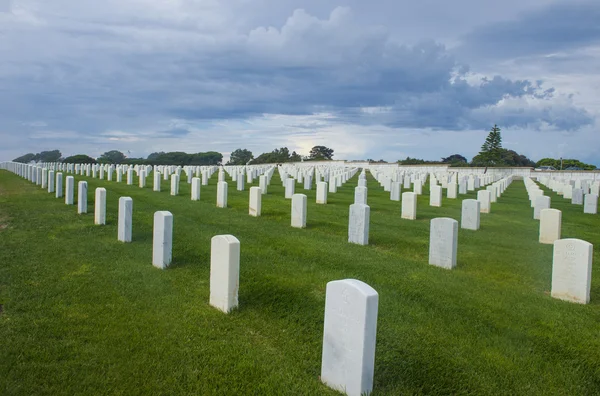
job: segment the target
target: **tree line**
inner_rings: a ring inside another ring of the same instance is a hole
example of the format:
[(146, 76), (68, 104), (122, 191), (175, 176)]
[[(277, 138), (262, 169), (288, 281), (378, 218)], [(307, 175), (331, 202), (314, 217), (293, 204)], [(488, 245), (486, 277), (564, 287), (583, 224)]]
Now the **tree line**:
[[(470, 162), (463, 155), (453, 154), (438, 161), (407, 157), (396, 162), (402, 165), (448, 164), (454, 167), (528, 167), (553, 166), (557, 169), (564, 169), (571, 167), (576, 167), (586, 170), (594, 170), (596, 166), (573, 159), (560, 159), (544, 158), (536, 163), (527, 157), (512, 150), (502, 147), (501, 129), (495, 124), (488, 134), (479, 152)], [(64, 158), (59, 149), (37, 153), (29, 153), (14, 159), (14, 162), (28, 163), (33, 162), (98, 163), (156, 165), (201, 165), (206, 166), (222, 164), (223, 154), (214, 151), (202, 152), (189, 154), (184, 152), (153, 152), (146, 158), (129, 158), (123, 153), (117, 150), (112, 150), (104, 153), (96, 159), (84, 154), (79, 154)], [(290, 152), (287, 147), (277, 148), (270, 152), (263, 153), (256, 157), (250, 150), (240, 148), (232, 151), (229, 161), (224, 165), (238, 165), (333, 160), (334, 150), (325, 146), (314, 146), (310, 151), (308, 156), (302, 156), (294, 151)], [(383, 160), (375, 161), (367, 158), (367, 162), (388, 163)]]

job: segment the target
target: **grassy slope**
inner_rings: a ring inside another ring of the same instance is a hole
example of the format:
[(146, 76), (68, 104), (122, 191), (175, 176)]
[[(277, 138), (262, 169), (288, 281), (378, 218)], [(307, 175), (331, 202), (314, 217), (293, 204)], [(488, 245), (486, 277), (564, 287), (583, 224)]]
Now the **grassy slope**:
[[(308, 194), (308, 230), (290, 228), (290, 201), (283, 198), (283, 189), (277, 174), (263, 199), (262, 218), (247, 216), (248, 190), (239, 193), (229, 181), (229, 209), (216, 209), (216, 174), (208, 187), (203, 185), (200, 203), (189, 200), (190, 187), (183, 181), (178, 197), (168, 195), (169, 183), (162, 181), (162, 193), (152, 192), (152, 176), (146, 189), (77, 176), (76, 180), (89, 180), (88, 215), (77, 215), (75, 207), (6, 171), (0, 171), (0, 314), (0, 394), (337, 394), (319, 383), (325, 284), (333, 279), (358, 278), (375, 288), (380, 294), (374, 396), (406, 393), (553, 394), (590, 394), (600, 392), (600, 268), (593, 269), (592, 302), (586, 307), (549, 298), (553, 246), (538, 244), (538, 222), (533, 219), (522, 181), (514, 182), (488, 215), (482, 215), (481, 231), (459, 230), (458, 269), (448, 271), (427, 265), (429, 220), (436, 217), (460, 218), (460, 200), (444, 200), (444, 208), (429, 208), (427, 195), (419, 197), (417, 221), (400, 220), (400, 202), (392, 202), (376, 181), (369, 176), (369, 203), (371, 207), (370, 245), (365, 247), (347, 244), (347, 218), (356, 178), (329, 196), (329, 205), (315, 205), (315, 190), (306, 192), (297, 184), (297, 192)], [(240, 308), (228, 316), (208, 306), (210, 237), (229, 232), (241, 240)], [(159, 209), (174, 213), (173, 266), (164, 272), (151, 266), (152, 216)], [(598, 247), (600, 217), (582, 214), (583, 210), (552, 194), (553, 207), (563, 210), (563, 237), (583, 238)], [(131, 196), (134, 201), (133, 244), (123, 244), (116, 240), (117, 201), (120, 196)], [(93, 193), (97, 186), (107, 187), (107, 226), (93, 226)]]

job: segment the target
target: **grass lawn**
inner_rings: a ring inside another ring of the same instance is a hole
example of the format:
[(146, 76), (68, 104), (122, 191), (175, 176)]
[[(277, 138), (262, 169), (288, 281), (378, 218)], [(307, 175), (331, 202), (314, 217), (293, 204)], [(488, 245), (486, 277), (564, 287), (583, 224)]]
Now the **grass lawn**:
[[(190, 201), (190, 186), (182, 180), (179, 197), (169, 196), (170, 182), (162, 181), (162, 192), (152, 192), (152, 174), (145, 188), (90, 178), (75, 176), (75, 180), (88, 180), (88, 214), (77, 215), (77, 208), (13, 174), (0, 170), (0, 395), (84, 395), (107, 394), (136, 395), (212, 394), (225, 395), (338, 395), (319, 381), (326, 282), (353, 277), (367, 283), (379, 292), (379, 313), (373, 395), (426, 394), (544, 394), (585, 395), (600, 394), (600, 219), (549, 191), (553, 207), (563, 211), (563, 238), (580, 238), (596, 245), (590, 305), (579, 305), (550, 298), (552, 246), (538, 244), (538, 227), (522, 181), (514, 181), (488, 215), (482, 214), (480, 231), (459, 230), (457, 269), (449, 271), (428, 265), (429, 221), (436, 216), (460, 219), (461, 200), (444, 199), (442, 208), (429, 207), (428, 187), (418, 201), (418, 220), (400, 220), (400, 202), (393, 202), (369, 174), (369, 202), (371, 209), (370, 246), (347, 244), (348, 211), (358, 176), (329, 196), (327, 205), (315, 205), (315, 190), (306, 191), (297, 183), (295, 192), (308, 194), (307, 230), (290, 228), (290, 207), (277, 172), (262, 203), (262, 217), (248, 216), (248, 190), (239, 193), (234, 182), (229, 181), (228, 209), (216, 209), (216, 174), (201, 191), (201, 202)], [(227, 315), (209, 306), (210, 237), (220, 234), (234, 234), (241, 242), (239, 309)], [(174, 214), (173, 264), (164, 272), (151, 266), (153, 212), (166, 209)], [(133, 243), (117, 242), (117, 209), (120, 196), (133, 197)], [(107, 189), (107, 226), (94, 226), (93, 209), (94, 188), (101, 186)]]

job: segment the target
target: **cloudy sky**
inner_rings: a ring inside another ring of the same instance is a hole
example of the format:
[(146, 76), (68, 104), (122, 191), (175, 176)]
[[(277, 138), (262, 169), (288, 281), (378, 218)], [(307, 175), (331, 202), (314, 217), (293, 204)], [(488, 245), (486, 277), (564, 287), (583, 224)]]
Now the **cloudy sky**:
[(9, 160), (28, 152), (59, 149), (66, 155), (84, 153), (94, 156), (115, 148), (137, 158), (155, 151), (220, 151), (225, 155), (237, 148), (248, 148), (256, 155), (284, 145), (305, 155), (314, 144), (334, 148), (336, 159), (382, 159), (393, 161), (408, 156), (435, 160), (456, 152), (470, 158), (476, 154), (494, 122), (503, 129), (504, 145), (536, 160), (545, 157), (569, 157), (600, 164), (600, 1), (505, 0), (498, 2), (471, 0), (167, 0), (0, 0), (0, 160)]

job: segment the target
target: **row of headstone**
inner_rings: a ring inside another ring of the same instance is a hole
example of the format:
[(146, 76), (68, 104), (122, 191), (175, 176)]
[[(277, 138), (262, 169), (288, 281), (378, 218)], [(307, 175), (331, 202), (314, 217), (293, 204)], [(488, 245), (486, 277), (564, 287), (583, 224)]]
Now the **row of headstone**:
[(542, 178), (537, 180), (543, 185), (565, 199), (570, 200), (573, 205), (583, 205), (583, 210), (585, 214), (598, 214), (598, 198), (600, 194), (600, 182), (596, 181), (575, 179), (577, 180), (557, 180), (550, 178)]

